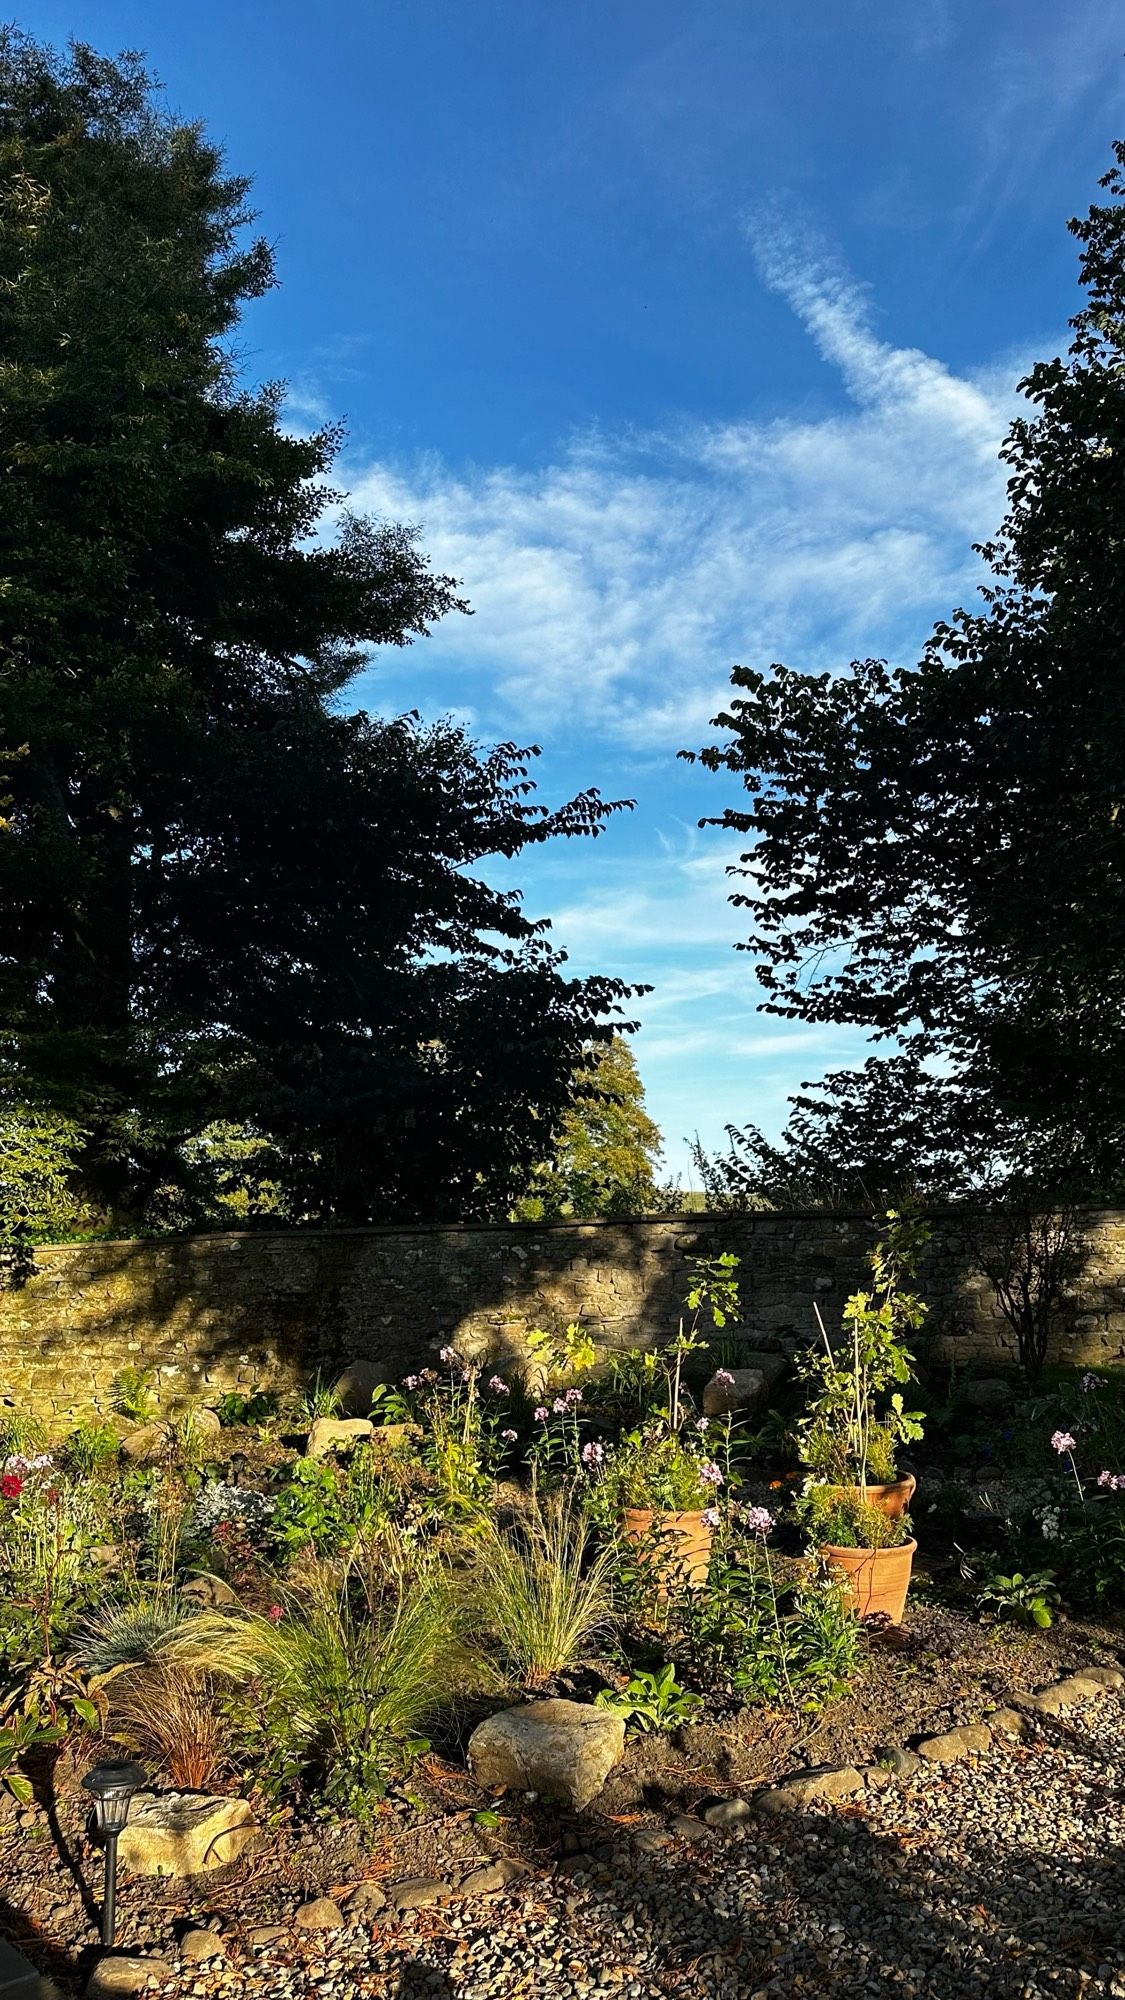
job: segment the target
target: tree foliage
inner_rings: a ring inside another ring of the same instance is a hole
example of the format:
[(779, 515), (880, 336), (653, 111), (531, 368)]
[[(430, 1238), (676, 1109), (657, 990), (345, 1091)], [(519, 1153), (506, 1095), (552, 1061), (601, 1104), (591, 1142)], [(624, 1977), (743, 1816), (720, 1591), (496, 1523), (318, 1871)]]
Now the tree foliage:
[(537, 1168), (528, 1192), (514, 1210), (517, 1219), (638, 1215), (650, 1212), (658, 1205), (657, 1172), (663, 1149), (662, 1133), (645, 1108), (645, 1092), (630, 1044), (617, 1034), (609, 1043), (592, 1045), (576, 1078), (576, 1094), (561, 1123), (552, 1158)]
[(350, 516), (329, 482), (340, 431), (296, 437), (281, 424), (282, 388), (241, 386), (232, 345), (242, 307), (274, 283), (270, 249), (250, 231), (247, 181), (230, 174), (202, 129), (167, 116), (137, 59), (107, 60), (78, 45), (62, 60), (10, 28), (0, 36), (0, 430), (5, 492), (0, 548), (0, 1090), (9, 1105), (30, 1104), (75, 1121), (84, 1134), (75, 1170), (82, 1193), (115, 1221), (143, 1218), (155, 1190), (183, 1181), (186, 1149), (215, 1123), (270, 1142), (291, 1212), (303, 1218), (503, 1214), (569, 1104), (575, 1069), (627, 990), (609, 979), (572, 980), (516, 893), (489, 886), (486, 863), (552, 837), (596, 834), (613, 808), (589, 792), (552, 811), (532, 801), (527, 753), (508, 743), (482, 754), (457, 725), (345, 712), (349, 688), (377, 645), (404, 645), (462, 604), (453, 579), (432, 572), (411, 528)]
[(754, 954), (767, 1010), (813, 1022), (854, 1022), (907, 1048), (955, 1142), (963, 1119), (971, 1137), (990, 1125), (1000, 1159), (1034, 1149), (1053, 1175), (1094, 1192), (1120, 1185), (1125, 1147), (1125, 577), (1125, 146), (1118, 146), (1103, 201), (1069, 226), (1080, 242), (1085, 304), (1074, 320), (1069, 354), (1036, 365), (1021, 385), (1030, 408), (1013, 423), (1002, 451), (1009, 470), (1009, 512), (995, 540), (980, 549), (991, 575), (979, 606), (939, 623), (916, 669), (898, 670), (871, 658), (838, 675), (735, 668), (737, 696), (716, 723), (729, 736), (699, 753), (705, 766), (740, 777), (750, 800), (713, 821), (747, 837), (734, 902), (749, 911), (754, 929), (743, 947)]

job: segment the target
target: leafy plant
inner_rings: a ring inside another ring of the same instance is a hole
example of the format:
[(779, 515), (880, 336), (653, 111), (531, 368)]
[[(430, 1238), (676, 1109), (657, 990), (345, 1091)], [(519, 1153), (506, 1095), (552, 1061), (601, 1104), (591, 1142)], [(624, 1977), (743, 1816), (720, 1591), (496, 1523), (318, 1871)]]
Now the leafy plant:
[(233, 1390), (225, 1392), (214, 1405), (221, 1424), (225, 1429), (243, 1425), (253, 1427), (270, 1423), (279, 1414), (281, 1399), (277, 1391), (255, 1388), (250, 1391)]
[(977, 1601), (981, 1610), (990, 1610), (1000, 1619), (1011, 1619), (1043, 1629), (1052, 1625), (1052, 1609), (1060, 1603), (1060, 1594), (1054, 1582), (1055, 1571), (1047, 1569), (1026, 1574), (1015, 1572), (1009, 1575), (994, 1573)]
[(273, 1537), (282, 1548), (291, 1551), (311, 1546), (320, 1555), (341, 1549), (346, 1538), (347, 1523), (342, 1501), (341, 1482), (337, 1467), (329, 1461), (302, 1457), (293, 1464), (287, 1481), (278, 1494), (271, 1524)]
[(593, 1502), (600, 1517), (609, 1517), (627, 1509), (685, 1512), (705, 1510), (713, 1504), (726, 1476), (705, 1451), (702, 1433), (688, 1441), (659, 1423), (628, 1433), (606, 1457)]
[(341, 1397), (333, 1382), (327, 1379), (318, 1371), (312, 1382), (299, 1399), (296, 1406), (296, 1420), (302, 1425), (309, 1426), (318, 1419), (338, 1416), (341, 1406)]
[(112, 1424), (98, 1418), (83, 1418), (74, 1428), (64, 1442), (61, 1454), (62, 1461), (67, 1471), (77, 1478), (101, 1478), (116, 1463), (120, 1450), (120, 1438)]
[(641, 1732), (670, 1732), (693, 1720), (703, 1706), (703, 1697), (682, 1688), (676, 1678), (675, 1664), (668, 1663), (656, 1672), (636, 1671), (623, 1688), (599, 1692), (594, 1705), (612, 1710)]
[(502, 1667), (521, 1689), (538, 1694), (581, 1659), (587, 1647), (612, 1624), (613, 1549), (590, 1550), (590, 1525), (580, 1510), (560, 1493), (532, 1503), (525, 1515), (509, 1528), (500, 1528), (490, 1521), (472, 1547), (470, 1575), (477, 1626), (495, 1642)]
[(803, 1567), (794, 1578), (778, 1579), (763, 1532), (749, 1548), (739, 1547), (723, 1536), (715, 1543), (705, 1583), (684, 1593), (676, 1608), (676, 1652), (693, 1681), (717, 1698), (814, 1708), (839, 1697), (856, 1672), (863, 1644), (859, 1621), (839, 1583), (818, 1568)]
[(47, 1719), (36, 1701), (15, 1690), (0, 1702), (0, 1784), (20, 1803), (28, 1803), (34, 1796), (31, 1780), (18, 1767), (28, 1755), (57, 1743), (65, 1734), (65, 1722)]
[(113, 1388), (113, 1407), (121, 1415), (135, 1424), (143, 1425), (153, 1421), (157, 1413), (157, 1404), (152, 1391), (155, 1378), (154, 1371), (128, 1364), (117, 1373)]
[(800, 1433), (802, 1461), (819, 1477), (865, 1489), (874, 1470), (881, 1480), (894, 1477), (895, 1446), (922, 1437), (922, 1413), (905, 1411), (901, 1386), (914, 1378), (914, 1362), (905, 1339), (922, 1325), (927, 1309), (917, 1295), (904, 1289), (929, 1232), (919, 1218), (888, 1210), (883, 1239), (869, 1255), (874, 1289), (854, 1294), (845, 1304), (841, 1337), (834, 1347), (816, 1309), (823, 1346), (807, 1349), (798, 1359), (798, 1369), (809, 1390), (806, 1418)]
[(892, 1518), (877, 1506), (862, 1499), (862, 1489), (842, 1489), (813, 1484), (797, 1501), (796, 1510), (814, 1547), (829, 1545), (843, 1548), (886, 1549), (900, 1546), (912, 1538), (912, 1528), (907, 1514)]

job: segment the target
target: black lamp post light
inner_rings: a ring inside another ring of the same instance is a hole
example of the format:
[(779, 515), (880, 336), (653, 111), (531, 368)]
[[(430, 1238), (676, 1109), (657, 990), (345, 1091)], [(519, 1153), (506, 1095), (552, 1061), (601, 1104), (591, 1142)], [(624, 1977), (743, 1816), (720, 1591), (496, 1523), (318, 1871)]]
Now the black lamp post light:
[(104, 1890), (102, 1912), (101, 1939), (104, 1947), (112, 1947), (115, 1939), (117, 1854), (118, 1837), (127, 1822), (132, 1796), (148, 1785), (148, 1774), (139, 1764), (128, 1762), (116, 1762), (96, 1766), (83, 1779), (84, 1788), (92, 1795), (94, 1823), (93, 1838), (105, 1847)]

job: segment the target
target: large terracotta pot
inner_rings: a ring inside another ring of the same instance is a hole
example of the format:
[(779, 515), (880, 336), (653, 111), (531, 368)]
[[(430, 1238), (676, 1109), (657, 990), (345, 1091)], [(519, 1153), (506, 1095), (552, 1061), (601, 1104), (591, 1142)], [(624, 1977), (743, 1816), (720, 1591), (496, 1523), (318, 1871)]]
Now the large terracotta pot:
[[(888, 1519), (899, 1519), (908, 1510), (916, 1490), (917, 1481), (913, 1474), (907, 1474), (894, 1482), (883, 1484), (868, 1484), (865, 1489), (867, 1502), (877, 1507)], [(860, 1496), (861, 1489), (857, 1486), (849, 1487), (835, 1487), (830, 1490), (840, 1496)]]
[(875, 1550), (824, 1545), (819, 1552), (830, 1568), (842, 1578), (849, 1596), (862, 1619), (881, 1612), (895, 1625), (902, 1623), (917, 1541), (911, 1540), (898, 1546)]
[(643, 1555), (651, 1559), (656, 1536), (660, 1539), (659, 1557), (661, 1569), (670, 1579), (692, 1584), (701, 1582), (706, 1576), (710, 1559), (712, 1528), (704, 1519), (702, 1510), (681, 1512), (625, 1508), (621, 1519), (625, 1538), (641, 1547)]

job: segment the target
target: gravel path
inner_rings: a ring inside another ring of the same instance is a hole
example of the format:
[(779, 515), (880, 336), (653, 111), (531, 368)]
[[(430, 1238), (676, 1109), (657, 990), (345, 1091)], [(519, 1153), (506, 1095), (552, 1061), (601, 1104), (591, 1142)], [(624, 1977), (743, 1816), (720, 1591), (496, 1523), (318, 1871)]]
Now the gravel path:
[(573, 1855), (552, 1877), (533, 1876), (499, 1895), (440, 1905), (299, 1941), (294, 1934), (220, 1970), (185, 1968), (163, 1990), (183, 1996), (252, 1992), (256, 2000), (349, 2000), (375, 1994), (390, 2000), (695, 2000), (765, 2000), (765, 1995), (892, 1996), (897, 2000), (963, 2000), (966, 1996), (1125, 1995), (1125, 1701), (1113, 1694), (1060, 1721), (1045, 1720), (1029, 1740), (945, 1769), (925, 1767), (913, 1778), (848, 1805), (759, 1819), (724, 1835), (702, 1827), (659, 1848), (660, 1828), (622, 1830), (618, 1843), (591, 1856)]

